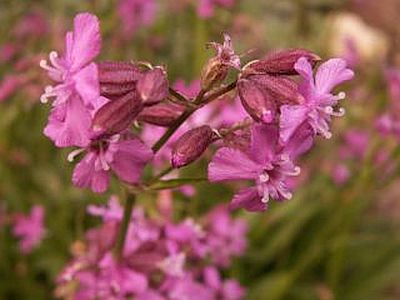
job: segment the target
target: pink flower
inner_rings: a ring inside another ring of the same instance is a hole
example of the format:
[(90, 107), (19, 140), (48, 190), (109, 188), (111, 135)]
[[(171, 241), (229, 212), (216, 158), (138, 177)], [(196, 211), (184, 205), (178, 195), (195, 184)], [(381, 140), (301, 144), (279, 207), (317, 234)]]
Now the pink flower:
[(147, 26), (151, 25), (154, 21), (157, 8), (157, 3), (153, 0), (120, 0), (118, 4), (117, 10), (118, 14), (121, 19), (121, 23), (123, 27), (123, 31), (126, 36), (130, 36), (134, 34), (141, 26)]
[(61, 57), (54, 51), (49, 54), (50, 65), (44, 60), (40, 61), (40, 66), (48, 72), (49, 77), (58, 83), (54, 86), (50, 86), (46, 87), (45, 92), (41, 97), (41, 102), (47, 102), (49, 98), (55, 97), (53, 104), (53, 109), (49, 118), (49, 122), (45, 130), (45, 134), (55, 142), (56, 146), (60, 147), (77, 146), (84, 146), (88, 144), (90, 132), (89, 133), (90, 124), (89, 119), (90, 115), (90, 111), (99, 108), (99, 89), (97, 65), (91, 61), (100, 53), (101, 41), (99, 23), (97, 17), (88, 13), (77, 14), (74, 20), (74, 31), (66, 33), (65, 48), (65, 54)]
[(303, 123), (309, 124), (313, 129), (315, 134), (319, 134), (326, 138), (330, 138), (332, 134), (329, 129), (329, 125), (332, 116), (342, 116), (344, 113), (344, 109), (340, 107), (339, 111), (334, 111), (334, 107), (337, 105), (338, 101), (344, 98), (346, 94), (340, 93), (334, 96), (331, 92), (335, 86), (345, 81), (352, 79), (354, 75), (353, 71), (346, 67), (346, 62), (342, 59), (331, 59), (321, 65), (318, 70), (314, 78), (311, 64), (304, 58), (300, 58), (295, 65), (295, 68), (304, 80), (300, 87), (300, 91), (305, 99), (305, 103), (298, 105), (282, 105), (281, 110), (280, 124), (281, 130), (281, 138), (285, 143)]
[(90, 205), (87, 207), (87, 212), (92, 215), (94, 216), (98, 216), (102, 217), (104, 222), (117, 221), (121, 221), (122, 219), (123, 213), (123, 209), (119, 203), (118, 198), (115, 196), (111, 196), (107, 205), (106, 206), (102, 206)]
[(94, 192), (101, 193), (106, 191), (109, 183), (111, 170), (123, 181), (133, 184), (138, 182), (140, 178), (142, 170), (147, 162), (151, 160), (153, 155), (152, 151), (137, 138), (133, 138), (123, 139), (120, 135), (116, 135), (107, 140), (94, 141), (88, 147), (74, 151), (70, 154), (68, 159), (72, 161), (74, 156), (86, 150), (86, 155), (75, 167), (72, 180), (77, 187), (86, 188), (91, 188)]
[(39, 205), (33, 206), (29, 215), (17, 214), (15, 217), (13, 227), (13, 234), (20, 239), (19, 247), (22, 253), (26, 254), (31, 252), (34, 248), (38, 246), (44, 237), (46, 233), (44, 226), (44, 214), (45, 212), (43, 207)]
[(218, 206), (213, 209), (206, 219), (208, 224), (207, 228), (206, 243), (209, 248), (213, 263), (219, 266), (226, 267), (230, 265), (232, 256), (239, 256), (243, 255), (247, 246), (246, 234), (248, 229), (246, 221), (239, 219), (232, 219), (226, 206)]
[(291, 176), (297, 176), (300, 172), (300, 168), (294, 165), (292, 160), (299, 154), (297, 153), (309, 148), (312, 143), (312, 137), (308, 134), (301, 138), (297, 137), (282, 147), (279, 143), (279, 134), (277, 126), (273, 125), (254, 125), (252, 129), (251, 143), (250, 148), (246, 153), (236, 149), (224, 147), (218, 150), (208, 167), (208, 176), (210, 181), (217, 182), (232, 180), (252, 180), (256, 183), (254, 187), (245, 188), (238, 192), (233, 198), (231, 204), (231, 208), (237, 208), (242, 207), (250, 211), (262, 211), (266, 209), (270, 198), (277, 200), (291, 199), (292, 195), (286, 185), (287, 178)]
[(21, 75), (6, 75), (3, 80), (0, 84), (0, 102), (4, 101), (5, 100), (17, 91), (26, 81), (25, 77)]
[(239, 300), (244, 298), (245, 292), (244, 288), (240, 286), (240, 284), (235, 280), (230, 279), (223, 282), (220, 274), (216, 268), (211, 266), (205, 268), (203, 272), (204, 274), (204, 280), (206, 284), (214, 290), (217, 295), (214, 299), (229, 300)]
[(228, 34), (224, 34), (224, 42), (225, 43), (221, 44), (214, 42), (209, 43), (211, 46), (215, 48), (216, 52), (217, 52), (216, 57), (223, 65), (229, 66), (238, 70), (242, 69), (241, 68), (241, 63), (239, 55), (235, 54), (233, 47), (231, 38)]
[(113, 299), (116, 295), (120, 295), (115, 299), (125, 299), (129, 296), (142, 293), (146, 291), (148, 284), (146, 276), (140, 273), (135, 271), (123, 262), (117, 262), (112, 254), (113, 253), (107, 253), (104, 257), (99, 263), (101, 276), (100, 283), (104, 280), (104, 285), (110, 287), (105, 294), (101, 296), (105, 297), (102, 299)]
[(197, 8), (197, 12), (200, 18), (208, 18), (213, 16), (214, 14), (215, 6), (218, 6), (226, 8), (230, 8), (234, 5), (235, 1), (236, 0), (199, 0), (199, 3)]

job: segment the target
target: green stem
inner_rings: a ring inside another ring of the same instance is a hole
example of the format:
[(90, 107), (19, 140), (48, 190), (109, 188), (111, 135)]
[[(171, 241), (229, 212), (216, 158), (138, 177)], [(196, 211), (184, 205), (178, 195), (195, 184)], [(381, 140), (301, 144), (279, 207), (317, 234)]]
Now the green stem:
[(124, 213), (122, 222), (120, 225), (116, 243), (115, 245), (114, 254), (117, 259), (121, 259), (123, 252), (125, 242), (128, 229), (131, 218), (133, 207), (136, 199), (136, 195), (129, 193), (126, 199), (124, 206)]

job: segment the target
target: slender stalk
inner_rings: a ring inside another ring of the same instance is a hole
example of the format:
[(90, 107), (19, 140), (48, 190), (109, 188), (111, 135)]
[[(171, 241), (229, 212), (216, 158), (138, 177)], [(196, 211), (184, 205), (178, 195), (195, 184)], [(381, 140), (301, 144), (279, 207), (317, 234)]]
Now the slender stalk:
[(157, 181), (157, 180), (161, 179), (161, 178), (169, 173), (175, 169), (171, 166), (168, 167), (155, 176), (149, 181), (148, 185), (150, 185)]
[(189, 102), (187, 98), (174, 89), (170, 87), (169, 89), (169, 93), (181, 102), (185, 103)]
[(126, 199), (126, 201), (124, 205), (124, 213), (122, 222), (120, 225), (118, 234), (114, 250), (114, 254), (117, 259), (121, 259), (123, 252), (125, 242), (128, 229), (131, 218), (133, 207), (136, 199), (136, 195), (129, 193)]
[[(152, 149), (154, 153), (157, 153), (175, 132), (199, 107), (189, 107), (183, 112), (177, 120), (173, 123), (159, 140), (153, 145)], [(236, 87), (237, 81), (235, 81), (230, 84), (209, 95), (205, 97), (207, 91), (204, 89), (201, 90), (193, 102), (195, 104), (201, 104), (202, 106), (209, 103), (214, 100), (226, 93), (232, 90)]]

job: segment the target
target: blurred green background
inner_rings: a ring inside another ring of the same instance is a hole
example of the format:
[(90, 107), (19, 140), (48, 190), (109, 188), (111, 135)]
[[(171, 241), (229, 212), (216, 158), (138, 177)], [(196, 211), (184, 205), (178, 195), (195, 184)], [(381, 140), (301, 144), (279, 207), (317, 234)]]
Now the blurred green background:
[[(270, 50), (288, 47), (310, 48), (325, 59), (330, 56), (348, 55), (347, 37), (353, 38), (357, 51), (356, 79), (346, 86), (348, 96), (344, 103), (348, 114), (334, 123), (334, 137), (328, 141), (319, 139), (315, 149), (302, 161), (304, 177), (292, 201), (273, 204), (270, 210), (262, 214), (237, 213), (250, 221), (249, 249), (244, 257), (237, 260), (229, 272), (248, 288), (248, 299), (321, 299), (400, 299), (400, 182), (399, 171), (400, 153), (397, 139), (380, 137), (374, 127), (375, 120), (389, 102), (383, 70), (385, 66), (396, 67), (398, 25), (395, 21), (399, 1), (279, 0), (237, 0), (233, 8), (217, 7), (214, 15), (208, 19), (200, 19), (196, 13), (196, 0), (158, 0), (156, 13), (152, 24), (139, 27), (135, 33), (127, 36), (123, 31), (123, 22), (117, 12), (117, 1), (99, 0), (80, 1), (76, 0), (39, 1), (29, 0), (0, 0), (0, 83), (12, 76), (20, 76), (23, 82), (0, 102), (0, 221), (0, 279), (0, 299), (53, 299), (54, 278), (69, 258), (72, 243), (83, 238), (84, 231), (94, 222), (84, 214), (87, 203), (104, 203), (112, 193), (120, 193), (116, 183), (107, 194), (99, 196), (73, 187), (70, 181), (72, 166), (66, 159), (67, 150), (56, 149), (42, 134), (49, 108), (39, 103), (41, 91), (47, 82), (37, 63), (53, 49), (62, 50), (64, 31), (71, 27), (73, 17), (77, 12), (90, 11), (101, 19), (103, 42), (101, 58), (121, 60), (144, 60), (167, 66), (170, 82), (183, 78), (188, 82), (197, 78), (204, 63), (212, 53), (204, 48), (208, 41), (221, 41), (223, 31), (231, 34), (237, 53), (257, 48), (247, 59)], [(27, 212), (33, 204), (43, 204), (46, 208), (47, 237), (30, 255), (22, 256), (8, 224), (7, 215), (17, 212)], [(198, 216), (216, 203), (229, 201), (233, 191), (230, 187), (199, 183), (197, 195), (189, 199), (176, 193), (178, 215), (190, 214)], [(369, 135), (365, 157), (353, 157), (344, 162), (337, 154), (346, 142), (344, 137), (351, 128), (361, 130)], [(345, 163), (350, 171), (350, 178), (343, 184), (335, 183), (331, 175), (336, 165)], [(32, 28), (20, 25), (30, 14), (38, 14), (44, 23), (41, 31), (38, 23)], [(192, 174), (206, 174), (206, 160), (183, 171)], [(150, 194), (140, 198), (142, 205), (151, 206), (156, 195)], [(383, 151), (388, 157), (383, 166), (376, 162), (376, 156)], [(14, 53), (7, 56), (7, 44), (15, 47)], [(381, 3), (371, 10), (369, 2)]]

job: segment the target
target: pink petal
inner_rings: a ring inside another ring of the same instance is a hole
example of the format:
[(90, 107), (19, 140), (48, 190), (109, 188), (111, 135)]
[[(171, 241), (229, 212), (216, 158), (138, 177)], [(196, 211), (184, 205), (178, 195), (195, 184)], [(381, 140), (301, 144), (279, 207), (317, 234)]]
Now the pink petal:
[(316, 88), (319, 94), (323, 94), (330, 93), (333, 88), (337, 85), (345, 81), (352, 79), (354, 76), (354, 72), (350, 69), (347, 68), (347, 64), (345, 60), (338, 58), (328, 60), (319, 67), (315, 77), (316, 84)]
[(274, 157), (277, 150), (278, 144), (278, 140), (279, 134), (277, 125), (255, 125), (252, 127), (251, 144), (251, 154), (254, 159), (259, 163), (264, 165), (266, 162), (270, 162)]
[(150, 148), (149, 148), (138, 139), (133, 139), (118, 143), (118, 150), (114, 155), (114, 159), (111, 165), (114, 172), (123, 180), (130, 183), (137, 183), (139, 180), (143, 169), (147, 162), (152, 159), (153, 153)]
[[(85, 147), (89, 142), (89, 130), (91, 123), (91, 118), (89, 113), (78, 96), (75, 95), (70, 97), (65, 105), (59, 105), (53, 108), (49, 117), (48, 123), (44, 130), (44, 134), (52, 140), (57, 147), (65, 147), (74, 146)], [(63, 120), (59, 118), (63, 116)]]
[(292, 160), (296, 158), (310, 150), (313, 144), (314, 138), (314, 131), (308, 123), (304, 122), (294, 132), (286, 143), (284, 152), (290, 156)]
[(101, 42), (100, 27), (98, 18), (94, 15), (87, 13), (81, 13), (76, 16), (74, 20), (73, 44), (70, 55), (71, 61), (71, 71), (75, 71), (81, 68), (87, 64), (95, 58), (100, 52), (101, 46)]
[(208, 176), (209, 180), (215, 182), (229, 180), (241, 180), (252, 179), (256, 177), (259, 168), (260, 168), (258, 164), (251, 159), (244, 153), (238, 150), (230, 148), (222, 148), (217, 151), (208, 167)]
[(85, 105), (89, 106), (94, 106), (92, 102), (96, 100), (100, 95), (99, 89), (100, 90), (98, 78), (98, 71), (96, 63), (92, 63), (82, 69), (74, 75), (75, 87), (77, 91), (80, 95)]
[(251, 212), (260, 211), (265, 211), (267, 208), (267, 204), (262, 202), (256, 187), (249, 187), (251, 188), (246, 188), (241, 190), (237, 193), (234, 196), (231, 202), (229, 208), (234, 209), (243, 208)]
[(97, 171), (95, 169), (95, 161), (97, 157), (94, 153), (89, 153), (76, 165), (73, 173), (72, 180), (74, 185), (81, 188), (90, 188), (97, 193), (101, 193), (105, 192), (108, 186), (109, 182), (109, 173), (103, 170)]
[(307, 116), (308, 108), (303, 105), (281, 105), (280, 128), (280, 137), (283, 142), (286, 143), (301, 124), (307, 120)]

